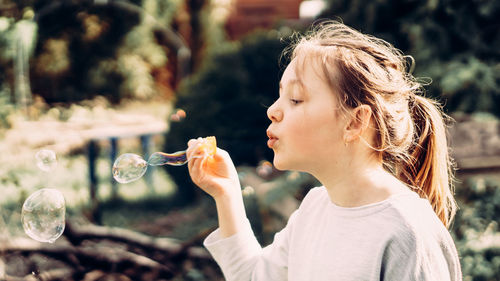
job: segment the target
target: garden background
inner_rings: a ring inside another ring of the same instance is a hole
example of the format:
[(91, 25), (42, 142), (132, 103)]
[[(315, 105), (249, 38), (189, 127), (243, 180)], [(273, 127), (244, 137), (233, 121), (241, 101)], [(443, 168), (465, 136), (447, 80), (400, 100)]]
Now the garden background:
[[(213, 201), (190, 183), (186, 167), (151, 167), (140, 181), (120, 185), (111, 178), (111, 166), (118, 155), (129, 152), (146, 157), (154, 151), (174, 152), (185, 149), (189, 138), (213, 135), (221, 148), (229, 151), (238, 168), (248, 215), (258, 239), (264, 244), (269, 243), (308, 190), (318, 183), (307, 174), (275, 171), (272, 167), (272, 151), (266, 147), (267, 108), (278, 95), (278, 82), (287, 62), (280, 55), (296, 33), (302, 33), (315, 21), (334, 18), (362, 31), (385, 39), (415, 59), (414, 75), (432, 81), (426, 88), (426, 94), (442, 101), (446, 112), (455, 119), (449, 130), (451, 152), (456, 162), (456, 194), (460, 209), (450, 231), (457, 244), (465, 280), (484, 281), (500, 280), (500, 88), (500, 1), (420, 0), (308, 0), (253, 1), (232, 0), (0, 0), (0, 280), (222, 280), (221, 272), (200, 243), (217, 224)], [(21, 222), (21, 207), (29, 195), (46, 186), (62, 191), (66, 204), (66, 230), (54, 244), (40, 243), (25, 235)], [(42, 149), (49, 149), (57, 153), (57, 167), (49, 172), (42, 171), (36, 166), (35, 153)]]

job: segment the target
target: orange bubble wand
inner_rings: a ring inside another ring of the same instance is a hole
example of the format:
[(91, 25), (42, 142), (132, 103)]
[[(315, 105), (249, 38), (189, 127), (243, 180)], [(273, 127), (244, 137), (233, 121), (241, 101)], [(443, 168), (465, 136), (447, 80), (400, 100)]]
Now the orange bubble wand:
[[(185, 164), (190, 160), (187, 159), (186, 150), (180, 151), (173, 153), (156, 152), (151, 155), (147, 161), (150, 166), (170, 165), (175, 166), (180, 166)], [(214, 136), (211, 136), (204, 138), (198, 148), (201, 149), (207, 154), (211, 156), (215, 155), (216, 151), (216, 140)]]

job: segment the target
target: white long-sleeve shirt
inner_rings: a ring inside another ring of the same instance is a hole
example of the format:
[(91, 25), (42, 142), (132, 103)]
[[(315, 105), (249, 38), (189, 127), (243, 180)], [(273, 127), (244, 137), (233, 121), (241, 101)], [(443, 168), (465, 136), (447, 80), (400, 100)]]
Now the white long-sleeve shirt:
[(455, 245), (449, 233), (435, 214), (427, 200), (419, 198), (416, 193), (409, 193), (394, 195), (383, 201), (359, 207), (349, 208), (340, 207), (332, 203), (324, 187), (318, 187), (309, 191), (298, 209), (291, 216), (285, 228), (275, 235), (273, 243), (262, 249), (255, 237), (248, 222), (246, 229), (222, 240), (217, 229), (207, 237), (204, 244), (221, 268), (227, 281), (264, 280), (268, 281), (289, 280), (313, 280), (360, 281), (391, 280), (404, 281), (408, 280), (449, 281), (462, 280), (460, 265)]

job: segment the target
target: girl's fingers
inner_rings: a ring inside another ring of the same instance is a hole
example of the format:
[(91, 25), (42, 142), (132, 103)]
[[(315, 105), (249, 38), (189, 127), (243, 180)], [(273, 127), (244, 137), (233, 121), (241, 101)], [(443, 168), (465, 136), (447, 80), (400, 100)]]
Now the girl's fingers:
[(203, 169), (203, 164), (204, 160), (202, 157), (201, 159), (197, 159), (194, 161), (193, 162), (193, 167), (192, 165), (194, 175), (197, 175), (199, 180), (202, 176), (203, 177), (204, 172)]
[(230, 160), (230, 157), (228, 152), (224, 150), (217, 147), (216, 149), (216, 153), (214, 154), (214, 158), (218, 160), (222, 160), (226, 161)]
[(199, 138), (197, 139), (190, 139), (187, 144), (188, 144), (188, 146), (187, 153), (189, 154), (191, 152), (195, 151), (195, 150), (199, 144), (200, 143), (200, 139)]
[(187, 144), (188, 146), (188, 150), (191, 149), (196, 142), (196, 140), (194, 139), (190, 139)]
[(189, 160), (190, 167), (188, 167), (193, 181), (194, 183), (203, 188), (203, 180), (206, 176), (205, 171), (204, 173), (203, 167), (205, 160), (205, 158), (197, 158), (199, 159), (194, 159), (190, 161)]
[(193, 154), (195, 153), (199, 142), (197, 140), (193, 139), (192, 139), (188, 141), (188, 149), (186, 150), (186, 154), (188, 161), (188, 169), (190, 172), (191, 174), (193, 164), (194, 164)]
[(200, 156), (200, 152), (198, 149), (199, 144), (200, 146), (201, 140), (200, 138), (197, 139), (192, 139), (188, 141), (188, 148), (186, 151), (188, 161), (189, 160), (193, 158), (198, 157)]
[(188, 162), (188, 169), (192, 177), (193, 181), (197, 182), (202, 175), (203, 171), (202, 168), (205, 160), (205, 156), (206, 152), (202, 149), (198, 149), (199, 145), (203, 142), (202, 138), (198, 138), (196, 139), (192, 139), (188, 141), (188, 149), (186, 150)]

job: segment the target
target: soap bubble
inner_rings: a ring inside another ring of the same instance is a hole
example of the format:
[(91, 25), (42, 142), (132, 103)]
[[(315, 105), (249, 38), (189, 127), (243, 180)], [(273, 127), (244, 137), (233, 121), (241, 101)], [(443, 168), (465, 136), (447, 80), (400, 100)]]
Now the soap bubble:
[(245, 186), (242, 190), (242, 196), (247, 197), (251, 196), (255, 194), (255, 191), (253, 187), (251, 186)]
[(289, 172), (289, 173), (286, 178), (289, 181), (295, 181), (299, 179), (300, 177), (300, 173), (296, 171), (293, 171)]
[(145, 173), (147, 169), (148, 164), (141, 156), (134, 154), (130, 153), (126, 153), (118, 157), (113, 164), (112, 173), (115, 180), (120, 183), (128, 183), (136, 180), (142, 177)]
[(57, 189), (44, 188), (35, 192), (27, 198), (23, 205), (21, 218), (23, 227), (26, 234), (33, 239), (42, 242), (46, 242), (53, 243), (63, 232), (65, 228), (65, 201), (63, 196)]
[(37, 166), (43, 171), (48, 172), (52, 171), (57, 165), (57, 159), (56, 154), (53, 150), (43, 149), (38, 151), (35, 155), (36, 161)]
[(186, 118), (186, 112), (182, 109), (178, 109), (174, 111), (176, 112), (172, 114), (171, 113), (170, 120), (175, 122), (179, 122)]
[(273, 166), (271, 162), (267, 161), (261, 161), (256, 169), (257, 174), (261, 177), (265, 178), (271, 175), (273, 171)]

